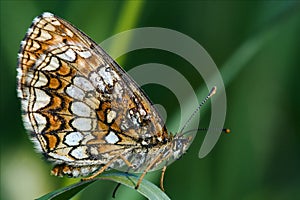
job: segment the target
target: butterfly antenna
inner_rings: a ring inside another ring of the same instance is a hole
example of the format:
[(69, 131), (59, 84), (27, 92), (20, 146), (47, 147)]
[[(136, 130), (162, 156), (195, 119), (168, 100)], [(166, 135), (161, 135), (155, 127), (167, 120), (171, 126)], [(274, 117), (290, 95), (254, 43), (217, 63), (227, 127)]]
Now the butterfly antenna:
[[(220, 128), (222, 129), (218, 128), (209, 128), (216, 131), (222, 131), (220, 132), (228, 134), (232, 132), (231, 131), (229, 128)], [(182, 135), (187, 134), (191, 132), (198, 131), (208, 131), (208, 128), (199, 128), (197, 129), (189, 130), (185, 132), (182, 133)]]
[(217, 89), (216, 86), (214, 86), (206, 97), (206, 98), (202, 100), (202, 101), (197, 108), (188, 119), (184, 125), (181, 129), (179, 133), (181, 133), (181, 135), (183, 131), (191, 121), (194, 117), (200, 110), (201, 108), (209, 98), (210, 98), (215, 94)]

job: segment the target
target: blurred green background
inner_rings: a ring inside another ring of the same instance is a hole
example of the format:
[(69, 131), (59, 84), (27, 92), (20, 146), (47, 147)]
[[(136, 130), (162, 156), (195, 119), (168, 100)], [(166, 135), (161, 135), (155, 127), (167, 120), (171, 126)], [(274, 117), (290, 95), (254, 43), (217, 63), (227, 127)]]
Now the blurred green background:
[[(300, 5), (298, 1), (254, 1), (241, 3), (236, 1), (217, 2), (175, 1), (171, 3), (165, 2), (132, 1), (130, 2), (114, 1), (1, 1), (1, 7), (1, 111), (1, 199), (32, 199), (79, 180), (57, 178), (49, 175), (51, 165), (43, 161), (39, 154), (35, 153), (21, 122), (20, 103), (16, 96), (16, 68), (19, 45), (34, 17), (47, 10), (69, 21), (87, 34), (98, 43), (118, 32), (139, 27), (162, 27), (172, 29), (186, 34), (202, 45), (212, 57), (222, 73), (226, 86), (228, 106), (226, 126), (232, 129), (232, 134), (222, 136), (211, 153), (203, 159), (198, 159), (198, 153), (204, 134), (200, 132), (186, 155), (168, 167), (165, 178), (165, 189), (171, 199), (240, 199), (250, 200), (259, 199), (300, 199), (300, 125), (300, 84), (299, 80), (300, 70)], [(147, 49), (131, 52), (118, 59), (126, 70), (144, 63), (155, 62), (168, 65), (181, 72), (190, 81), (194, 88), (204, 87), (202, 80), (191, 78), (193, 74), (192, 67), (181, 58), (168, 52)], [(90, 186), (73, 199), (110, 199), (116, 183), (105, 181), (99, 181)], [(169, 115), (176, 113), (177, 105), (171, 92), (158, 86), (148, 86), (144, 88), (154, 102), (166, 105)], [(145, 199), (141, 195), (131, 189), (121, 186), (115, 199)], [(146, 179), (158, 183), (160, 172), (153, 172)], [(201, 120), (200, 127), (206, 127), (209, 119), (209, 111)]]

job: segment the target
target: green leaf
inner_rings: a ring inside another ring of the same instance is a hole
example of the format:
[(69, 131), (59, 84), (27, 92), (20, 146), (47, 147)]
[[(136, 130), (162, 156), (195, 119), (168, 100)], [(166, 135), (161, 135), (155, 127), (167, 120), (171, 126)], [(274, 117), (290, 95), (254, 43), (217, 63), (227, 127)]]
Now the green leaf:
[(66, 187), (62, 188), (59, 189), (49, 193), (39, 198), (36, 199), (38, 200), (50, 200), (48, 199), (55, 200), (62, 200), (69, 199), (85, 188), (92, 183), (96, 181), (96, 179), (92, 179), (94, 180), (84, 181), (82, 181), (71, 185)]
[[(54, 200), (65, 199), (69, 199), (88, 186), (92, 183), (96, 181), (103, 180), (108, 180), (123, 184), (124, 185), (130, 188), (135, 189), (136, 184), (139, 178), (140, 177), (132, 174), (122, 173), (106, 173), (108, 174), (104, 174), (97, 178), (92, 180), (79, 182), (69, 186), (57, 190), (49, 193), (37, 199), (40, 200), (44, 200), (49, 199)], [(169, 200), (170, 198), (159, 188), (154, 184), (144, 179), (141, 184), (139, 188), (136, 191), (138, 192), (148, 199), (153, 200)]]

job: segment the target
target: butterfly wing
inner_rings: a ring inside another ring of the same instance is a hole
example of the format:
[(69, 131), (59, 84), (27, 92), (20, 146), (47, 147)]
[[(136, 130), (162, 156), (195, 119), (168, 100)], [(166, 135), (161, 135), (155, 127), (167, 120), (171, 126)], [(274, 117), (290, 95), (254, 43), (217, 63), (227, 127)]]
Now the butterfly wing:
[(163, 121), (148, 98), (137, 85), (111, 57), (85, 34), (64, 20), (49, 13), (45, 13), (35, 19), (24, 40), (21, 44), (18, 69), (18, 95), (21, 99), (24, 124), (36, 146), (48, 159), (56, 162), (80, 165), (105, 164), (112, 156), (141, 147), (140, 143), (154, 137), (161, 141), (167, 134)]

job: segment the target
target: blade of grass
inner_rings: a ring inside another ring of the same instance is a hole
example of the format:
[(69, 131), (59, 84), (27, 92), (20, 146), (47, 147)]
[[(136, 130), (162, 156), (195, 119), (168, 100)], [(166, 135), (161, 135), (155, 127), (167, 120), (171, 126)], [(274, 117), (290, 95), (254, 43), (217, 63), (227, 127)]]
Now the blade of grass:
[(92, 183), (96, 181), (97, 180), (92, 180), (88, 181), (85, 181), (79, 182), (63, 188), (61, 188), (57, 190), (51, 192), (39, 198), (36, 199), (39, 200), (60, 200), (69, 199), (85, 188)]
[[(92, 183), (98, 180), (108, 180), (123, 184), (124, 185), (130, 188), (135, 189), (136, 184), (139, 178), (138, 176), (130, 174), (122, 173), (106, 173), (108, 174), (104, 174), (98, 178), (88, 181), (84, 181), (76, 183), (49, 193), (37, 199), (38, 200), (56, 200), (69, 199), (88, 186)], [(141, 184), (139, 188), (136, 191), (138, 192), (148, 199), (153, 200), (168, 200), (170, 199), (162, 190), (152, 183), (144, 179)], [(119, 194), (117, 195), (121, 195), (123, 194)]]
[[(141, 12), (143, 8), (144, 1), (129, 1), (124, 4), (122, 11), (121, 9), (121, 11), (119, 19), (114, 31), (113, 30), (113, 34), (128, 30), (135, 27)], [(125, 40), (121, 40), (124, 42), (120, 43), (112, 43), (110, 47), (106, 50), (108, 51), (110, 55), (114, 55), (114, 51), (119, 51), (123, 49), (126, 49), (128, 45), (129, 45), (132, 38), (132, 36), (130, 36)], [(121, 64), (125, 60), (119, 59), (118, 58), (118, 63)]]
[[(161, 189), (151, 182), (145, 179), (143, 179), (142, 183), (138, 189), (137, 190), (137, 191), (148, 199), (153, 200), (168, 200), (170, 199)], [(111, 174), (106, 174), (101, 177), (101, 179), (105, 180), (109, 180), (117, 182), (127, 186), (128, 187), (135, 189), (136, 184), (139, 178), (140, 177), (132, 174), (120, 173), (109, 173)]]

